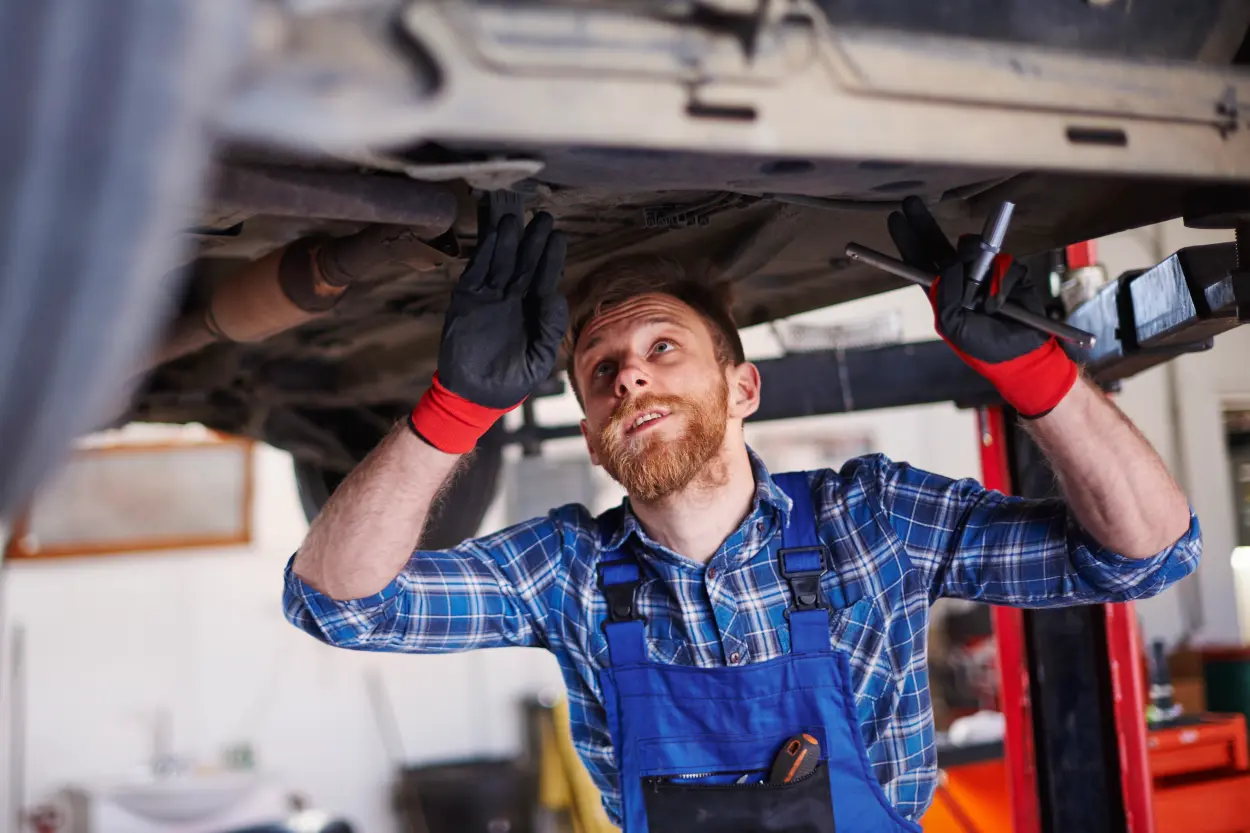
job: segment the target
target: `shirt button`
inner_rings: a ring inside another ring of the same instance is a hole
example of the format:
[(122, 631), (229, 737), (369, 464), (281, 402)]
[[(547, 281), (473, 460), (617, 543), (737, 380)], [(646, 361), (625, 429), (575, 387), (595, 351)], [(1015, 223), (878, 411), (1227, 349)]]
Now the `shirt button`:
[(739, 652), (733, 652), (730, 657), (730, 663), (736, 665), (741, 661), (741, 656)]
[(709, 580), (715, 580), (718, 574), (717, 568), (713, 566), (709, 568), (707, 572), (707, 576)]

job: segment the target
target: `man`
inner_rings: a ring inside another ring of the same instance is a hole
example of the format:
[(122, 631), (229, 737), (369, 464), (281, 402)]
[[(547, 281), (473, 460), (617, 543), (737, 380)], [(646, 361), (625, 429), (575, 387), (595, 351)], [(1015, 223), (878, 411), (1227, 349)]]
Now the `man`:
[[(924, 661), (928, 607), (940, 595), (1031, 607), (1137, 599), (1157, 593), (1195, 569), (1201, 548), (1199, 529), (1183, 495), (1147, 442), (1050, 338), (960, 303), (975, 238), (953, 248), (918, 201), (909, 200), (889, 227), (905, 259), (940, 276), (932, 294), (938, 330), (1021, 414), (1055, 470), (1066, 500), (1018, 500), (873, 456), (850, 461), (841, 469), (772, 477), (745, 444), (742, 426), (761, 400), (759, 373), (745, 358), (727, 306), (715, 290), (662, 259), (624, 261), (589, 276), (573, 297), (571, 318), (557, 290), (565, 244), (548, 215), (536, 216), (525, 232), (509, 217), (487, 234), (457, 286), (446, 319), (437, 376), (430, 392), (331, 497), (288, 569), (285, 602), (290, 621), (330, 644), (365, 650), (440, 652), (506, 645), (543, 646), (556, 655), (569, 689), (573, 737), (614, 821), (629, 831), (916, 831), (936, 783), (934, 736)], [(626, 487), (628, 501), (597, 519), (576, 504), (447, 551), (414, 551), (432, 502), (476, 439), (552, 371), (563, 335), (590, 458)], [(987, 307), (1029, 295), (1023, 268), (999, 258)]]

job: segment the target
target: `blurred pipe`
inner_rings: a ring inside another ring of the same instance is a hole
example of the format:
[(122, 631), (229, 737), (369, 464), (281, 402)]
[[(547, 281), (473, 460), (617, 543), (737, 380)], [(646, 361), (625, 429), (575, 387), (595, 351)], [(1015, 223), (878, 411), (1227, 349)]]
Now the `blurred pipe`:
[(188, 354), (219, 341), (252, 343), (261, 341), (323, 315), (332, 310), (350, 286), (392, 280), (407, 275), (438, 270), (460, 254), (454, 238), (444, 232), (434, 244), (425, 240), (421, 230), (401, 226), (377, 225), (343, 238), (304, 238), (268, 254), (225, 278), (214, 288), (205, 307), (181, 318), (174, 324), (152, 363), (158, 365)]
[(405, 177), (276, 167), (226, 167), (218, 175), (212, 205), (251, 214), (403, 225), (441, 233), (455, 221), (458, 209), (457, 197), (446, 187)]

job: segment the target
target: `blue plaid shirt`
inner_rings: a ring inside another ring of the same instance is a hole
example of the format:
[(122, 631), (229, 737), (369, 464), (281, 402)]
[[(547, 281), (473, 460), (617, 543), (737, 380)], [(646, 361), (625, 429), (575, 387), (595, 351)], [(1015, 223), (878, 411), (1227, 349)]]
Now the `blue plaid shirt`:
[[(431, 653), (501, 646), (540, 646), (555, 653), (567, 685), (574, 742), (615, 822), (619, 823), (620, 790), (597, 673), (608, 661), (602, 624), (606, 605), (596, 585), (596, 564), (606, 549), (633, 553), (643, 569), (637, 603), (646, 620), (647, 651), (655, 662), (710, 667), (766, 661), (788, 652), (789, 588), (779, 573), (773, 551), (792, 501), (773, 484), (762, 462), (752, 453), (756, 490), (752, 511), (706, 565), (689, 560), (650, 539), (626, 502), (596, 519), (581, 505), (572, 505), (446, 551), (417, 551), (401, 574), (377, 595), (350, 601), (333, 601), (286, 571), (285, 613), (293, 624), (329, 644), (360, 650)], [(859, 723), (875, 773), (900, 814), (917, 821), (930, 804), (936, 782), (936, 748), (925, 661), (929, 605), (942, 595), (1004, 605), (1038, 607), (1133, 600), (1156, 594), (1194, 570), (1202, 548), (1196, 517), (1181, 540), (1153, 557), (1136, 560), (1105, 550), (1079, 529), (1062, 501), (1013, 498), (987, 490), (971, 479), (954, 481), (876, 456), (853, 459), (840, 470), (809, 473), (821, 537), (833, 553), (833, 567), (823, 581), (833, 608), (831, 641), (850, 656)]]

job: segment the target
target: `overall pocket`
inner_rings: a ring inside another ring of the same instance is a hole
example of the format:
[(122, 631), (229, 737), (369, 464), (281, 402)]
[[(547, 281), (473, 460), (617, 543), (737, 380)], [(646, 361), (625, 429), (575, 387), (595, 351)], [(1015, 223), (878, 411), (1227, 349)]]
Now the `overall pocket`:
[(748, 783), (717, 783), (724, 780), (709, 772), (707, 778), (678, 774), (643, 778), (642, 789), (649, 833), (687, 833), (696, 829), (700, 833), (829, 833), (835, 832), (829, 776), (825, 762), (821, 761), (811, 774), (787, 784)]

